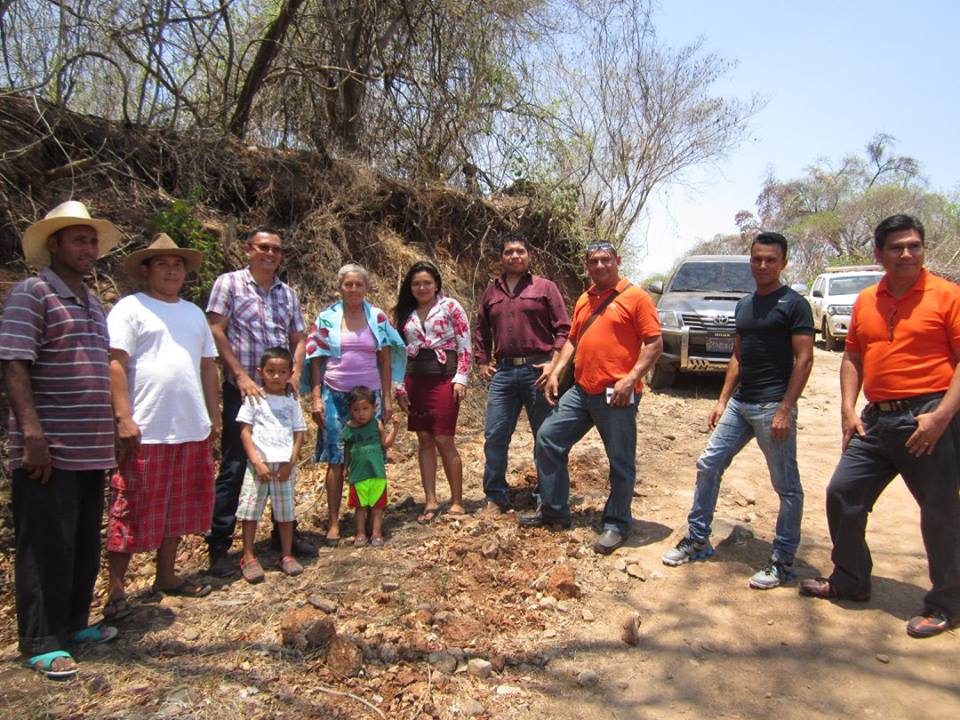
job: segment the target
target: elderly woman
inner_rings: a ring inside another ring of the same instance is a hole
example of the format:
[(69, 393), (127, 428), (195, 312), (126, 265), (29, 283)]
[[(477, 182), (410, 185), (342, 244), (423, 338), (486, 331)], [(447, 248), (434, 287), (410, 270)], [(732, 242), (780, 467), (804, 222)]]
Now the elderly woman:
[(321, 312), (310, 329), (306, 345), (307, 365), (311, 397), (311, 414), (319, 429), (315, 460), (327, 463), (326, 486), (329, 514), (326, 544), (335, 547), (340, 540), (339, 514), (344, 478), (344, 451), (342, 433), (344, 424), (349, 417), (346, 399), (348, 392), (356, 386), (366, 386), (375, 391), (379, 416), (388, 421), (393, 417), (391, 386), (403, 380), (406, 359), (405, 346), (402, 339), (390, 324), (385, 313), (365, 301), (369, 286), (369, 275), (361, 265), (347, 264), (338, 270), (338, 283), (341, 299)]
[(395, 322), (406, 342), (408, 362), (404, 388), (398, 388), (398, 402), (409, 415), (408, 429), (417, 433), (419, 450), (418, 457), (422, 483), (426, 495), (424, 510), (417, 520), (424, 524), (433, 521), (439, 512), (436, 488), (437, 454), (439, 453), (451, 491), (450, 514), (462, 514), (462, 463), (454, 442), (459, 406), (464, 397), (471, 359), (470, 331), (466, 315), (460, 303), (441, 294), (442, 280), (438, 269), (430, 262), (417, 262), (407, 273), (401, 286), (395, 311)]

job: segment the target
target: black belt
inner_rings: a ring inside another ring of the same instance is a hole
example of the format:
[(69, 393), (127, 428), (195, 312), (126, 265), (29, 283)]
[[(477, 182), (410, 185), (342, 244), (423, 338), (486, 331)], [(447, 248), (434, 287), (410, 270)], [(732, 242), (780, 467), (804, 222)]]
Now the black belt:
[(903, 399), (893, 400), (879, 401), (871, 403), (872, 407), (876, 408), (879, 412), (894, 412), (911, 410), (932, 400), (942, 398), (945, 393), (940, 392), (921, 395)]
[(548, 354), (540, 354), (542, 355), (524, 356), (497, 358), (497, 363), (517, 367), (530, 364), (549, 361), (551, 356)]

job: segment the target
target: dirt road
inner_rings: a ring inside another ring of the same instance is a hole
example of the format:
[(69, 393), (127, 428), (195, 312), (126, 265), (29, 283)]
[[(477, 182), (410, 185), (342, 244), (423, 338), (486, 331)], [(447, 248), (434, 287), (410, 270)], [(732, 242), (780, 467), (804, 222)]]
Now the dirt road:
[[(268, 582), (251, 587), (236, 579), (218, 583), (211, 597), (197, 601), (149, 597), (150, 563), (137, 559), (132, 574), (139, 609), (123, 623), (117, 643), (79, 652), (83, 673), (72, 683), (51, 683), (17, 668), (10, 584), (4, 588), (0, 717), (144, 718), (321, 717), (455, 718), (469, 716), (515, 718), (806, 718), (960, 718), (960, 646), (956, 632), (923, 642), (907, 638), (903, 625), (920, 606), (928, 583), (915, 503), (898, 480), (879, 501), (868, 530), (875, 563), (873, 599), (864, 605), (800, 599), (794, 586), (763, 592), (748, 589), (747, 579), (769, 556), (777, 505), (761, 455), (752, 443), (725, 474), (714, 538), (719, 550), (713, 561), (680, 568), (665, 568), (658, 558), (680, 535), (692, 497), (696, 459), (708, 438), (705, 420), (719, 389), (718, 380), (682, 381), (678, 389), (644, 396), (639, 415), (639, 482), (633, 506), (637, 525), (629, 545), (607, 559), (588, 551), (606, 494), (606, 464), (593, 432), (572, 453), (574, 528), (568, 533), (518, 532), (513, 513), (496, 520), (442, 517), (430, 527), (419, 526), (405, 493), (420, 497), (412, 437), (404, 435), (389, 470), (399, 508), (390, 513), (386, 549), (326, 548), (300, 579), (280, 576), (266, 541), (260, 545)], [(828, 572), (830, 547), (823, 508), (824, 488), (839, 455), (838, 355), (817, 349), (814, 372), (800, 406), (800, 466), (807, 497), (799, 562), (802, 577)], [(284, 648), (278, 638), (282, 613), (311, 599), (330, 601), (337, 632), (362, 652), (361, 664), (334, 664), (319, 651)], [(482, 434), (474, 412), (464, 425), (460, 441), (471, 508), (481, 506)], [(321, 533), (324, 508), (319, 471), (306, 464), (300, 480), (298, 514), (305, 529)], [(529, 496), (531, 437), (521, 429), (511, 450), (511, 475), (520, 503)], [(622, 620), (633, 611), (641, 616), (639, 645), (631, 648), (620, 640)], [(191, 538), (180, 557), (187, 570), (203, 568), (202, 542)], [(470, 667), (469, 658), (489, 659), (491, 667)], [(0, 557), (0, 571), (9, 568), (9, 558)]]

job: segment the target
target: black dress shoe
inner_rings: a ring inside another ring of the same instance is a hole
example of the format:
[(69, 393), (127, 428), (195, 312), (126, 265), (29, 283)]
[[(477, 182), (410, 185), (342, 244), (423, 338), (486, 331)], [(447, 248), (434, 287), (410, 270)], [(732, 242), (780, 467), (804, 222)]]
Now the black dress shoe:
[(227, 551), (211, 551), (209, 555), (209, 574), (215, 577), (225, 577), (229, 576), (234, 572), (235, 568), (228, 556)]
[(615, 550), (623, 545), (627, 541), (627, 536), (615, 531), (607, 529), (600, 535), (594, 545), (595, 552), (606, 555), (611, 553)]
[(542, 512), (538, 510), (537, 512), (526, 514), (522, 514), (518, 516), (518, 524), (522, 527), (534, 528), (545, 527), (564, 529), (568, 529), (572, 526), (570, 518), (565, 518), (544, 516)]

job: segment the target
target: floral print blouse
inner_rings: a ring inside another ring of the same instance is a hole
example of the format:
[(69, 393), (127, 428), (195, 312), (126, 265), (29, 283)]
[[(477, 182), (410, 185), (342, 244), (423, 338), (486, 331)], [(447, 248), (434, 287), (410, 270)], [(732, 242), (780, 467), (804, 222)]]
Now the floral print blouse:
[(422, 324), (415, 309), (399, 329), (407, 345), (407, 354), (411, 357), (417, 356), (421, 350), (433, 350), (442, 364), (446, 361), (445, 350), (455, 350), (457, 357), (457, 370), (451, 382), (466, 385), (471, 363), (471, 343), (468, 319), (463, 307), (455, 299), (440, 295), (436, 304), (432, 307)]

